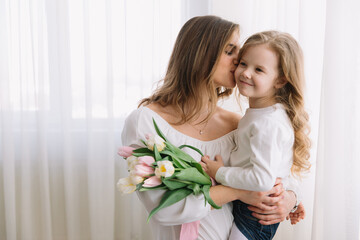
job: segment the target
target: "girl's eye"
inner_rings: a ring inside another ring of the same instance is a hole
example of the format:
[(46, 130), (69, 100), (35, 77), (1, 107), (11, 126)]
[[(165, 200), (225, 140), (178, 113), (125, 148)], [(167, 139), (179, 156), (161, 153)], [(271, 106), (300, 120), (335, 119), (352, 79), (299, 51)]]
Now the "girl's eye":
[(258, 68), (256, 68), (256, 71), (261, 72), (263, 72), (262, 69)]
[(244, 62), (240, 62), (239, 65), (244, 66), (246, 66), (246, 63)]

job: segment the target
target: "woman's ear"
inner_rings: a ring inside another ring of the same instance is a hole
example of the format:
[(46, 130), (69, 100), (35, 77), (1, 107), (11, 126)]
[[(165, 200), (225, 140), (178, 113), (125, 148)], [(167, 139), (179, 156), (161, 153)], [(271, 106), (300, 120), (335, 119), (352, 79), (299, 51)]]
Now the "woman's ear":
[(279, 89), (286, 85), (287, 81), (288, 82), (285, 77), (281, 77), (277, 79), (274, 86), (276, 89)]

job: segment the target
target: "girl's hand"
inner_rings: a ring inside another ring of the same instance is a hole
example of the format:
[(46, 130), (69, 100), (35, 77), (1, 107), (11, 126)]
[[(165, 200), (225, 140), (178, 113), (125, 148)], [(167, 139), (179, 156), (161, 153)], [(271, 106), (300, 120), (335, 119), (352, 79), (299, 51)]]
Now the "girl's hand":
[(210, 160), (209, 156), (205, 155), (201, 158), (201, 162), (200, 163), (203, 168), (203, 169), (208, 175), (214, 179), (217, 171), (220, 167), (224, 166), (222, 158), (220, 155), (217, 155), (216, 154), (214, 162), (213, 160)]

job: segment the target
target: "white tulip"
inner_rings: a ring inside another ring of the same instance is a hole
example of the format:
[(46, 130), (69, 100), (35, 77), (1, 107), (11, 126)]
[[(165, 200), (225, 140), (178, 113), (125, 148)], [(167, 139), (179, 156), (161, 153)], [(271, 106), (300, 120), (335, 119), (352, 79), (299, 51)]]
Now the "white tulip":
[(157, 135), (148, 134), (147, 136), (146, 134), (146, 139), (147, 139), (146, 143), (149, 150), (150, 149), (152, 152), (153, 150), (154, 145), (156, 145), (158, 151), (161, 152), (165, 147), (164, 139)]
[(144, 178), (140, 176), (133, 174), (132, 173), (129, 177), (132, 184), (136, 185), (143, 182), (144, 180)]
[(167, 161), (169, 160), (165, 160), (163, 161), (158, 161), (157, 163), (158, 167), (155, 170), (155, 175), (158, 177), (162, 176), (165, 177), (169, 177), (173, 175), (175, 171), (175, 169), (172, 163), (173, 162)]
[(136, 185), (134, 185), (131, 181), (129, 177), (125, 177), (127, 178), (121, 178), (117, 183), (117, 187), (119, 191), (123, 194), (128, 194), (134, 192), (136, 189)]
[(127, 158), (126, 159), (128, 166), (128, 170), (130, 171), (134, 170), (134, 168), (138, 163), (138, 158), (134, 156), (131, 156)]

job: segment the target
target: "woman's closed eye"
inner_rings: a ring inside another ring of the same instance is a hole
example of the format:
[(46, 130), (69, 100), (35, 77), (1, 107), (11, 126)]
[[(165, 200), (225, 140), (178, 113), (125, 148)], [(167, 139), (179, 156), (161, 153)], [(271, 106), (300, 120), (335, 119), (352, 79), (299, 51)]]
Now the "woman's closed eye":
[(231, 55), (233, 54), (233, 50), (228, 51), (226, 50), (225, 49), (225, 53), (230, 56)]

